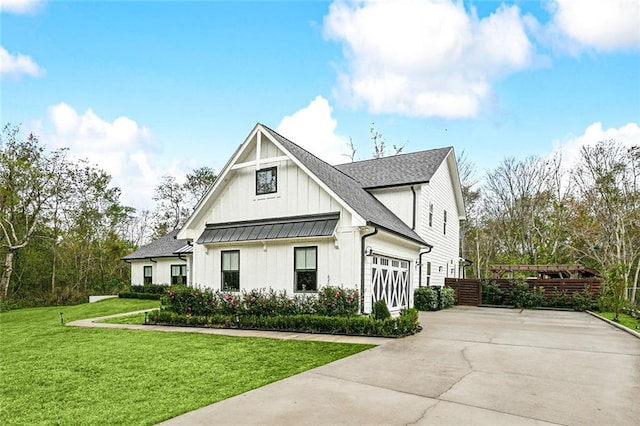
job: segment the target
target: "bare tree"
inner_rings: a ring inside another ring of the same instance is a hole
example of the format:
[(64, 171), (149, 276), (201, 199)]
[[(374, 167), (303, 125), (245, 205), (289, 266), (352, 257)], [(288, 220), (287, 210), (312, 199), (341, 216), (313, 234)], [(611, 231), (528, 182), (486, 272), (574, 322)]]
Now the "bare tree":
[(7, 299), (13, 267), (14, 255), (29, 244), (35, 231), (45, 218), (55, 193), (55, 180), (58, 167), (65, 162), (65, 151), (46, 152), (35, 134), (29, 134), (25, 139), (21, 139), (20, 130), (17, 126), (5, 125), (0, 140), (0, 229), (2, 233), (2, 243), (5, 249), (5, 257), (2, 277), (0, 281), (0, 297)]

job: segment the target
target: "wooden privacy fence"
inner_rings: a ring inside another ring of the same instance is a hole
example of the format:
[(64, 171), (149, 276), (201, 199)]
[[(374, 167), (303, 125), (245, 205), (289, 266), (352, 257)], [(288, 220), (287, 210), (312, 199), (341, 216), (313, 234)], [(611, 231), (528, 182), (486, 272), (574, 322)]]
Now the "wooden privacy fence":
[[(560, 292), (564, 292), (569, 299), (576, 293), (582, 292), (587, 288), (592, 295), (596, 296), (600, 291), (602, 280), (594, 278), (582, 278), (570, 279), (528, 279), (526, 281), (530, 288), (536, 287), (540, 287), (544, 288), (545, 297), (548, 301), (554, 291)], [(453, 288), (456, 304), (468, 306), (477, 306), (482, 304), (482, 287), (480, 279), (465, 279), (445, 278), (445, 286)], [(507, 297), (508, 304), (508, 296), (516, 280), (504, 279), (494, 279), (489, 281), (496, 283)]]

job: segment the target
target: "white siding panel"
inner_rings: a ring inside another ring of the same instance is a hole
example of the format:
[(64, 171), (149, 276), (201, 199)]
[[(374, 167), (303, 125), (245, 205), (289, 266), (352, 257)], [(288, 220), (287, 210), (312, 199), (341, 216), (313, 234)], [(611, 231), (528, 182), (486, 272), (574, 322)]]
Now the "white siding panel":
[[(426, 285), (426, 262), (431, 262), (431, 285), (443, 286), (445, 277), (457, 277), (458, 273), (459, 247), (459, 216), (448, 162), (444, 161), (433, 176), (430, 183), (423, 185), (421, 189), (420, 211), (418, 231), (421, 237), (428, 243), (434, 245), (432, 252), (423, 256), (422, 275), (422, 285)], [(447, 229), (446, 236), (443, 232), (443, 218), (445, 209), (447, 213)], [(433, 206), (433, 220), (431, 228), (429, 224), (429, 206), (432, 202)]]
[(395, 187), (391, 188), (374, 190), (370, 191), (376, 198), (404, 222), (410, 229), (413, 225), (413, 211), (414, 207), (413, 202), (413, 194), (410, 187)]
[[(176, 257), (174, 258), (158, 258), (153, 262), (149, 260), (137, 260), (131, 261), (131, 285), (144, 285), (144, 266), (152, 266), (152, 284), (171, 284), (171, 265), (187, 265), (187, 262)], [(189, 271), (187, 271), (187, 276), (189, 276)]]

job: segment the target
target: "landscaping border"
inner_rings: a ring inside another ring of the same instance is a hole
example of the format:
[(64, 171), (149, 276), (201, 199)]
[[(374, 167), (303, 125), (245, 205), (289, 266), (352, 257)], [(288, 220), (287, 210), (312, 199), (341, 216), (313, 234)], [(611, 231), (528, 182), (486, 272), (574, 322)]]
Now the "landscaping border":
[(640, 339), (640, 333), (637, 332), (625, 326), (610, 320), (599, 315), (591, 311), (587, 310), (586, 312), (591, 315), (620, 329), (627, 332), (628, 333), (637, 338)]

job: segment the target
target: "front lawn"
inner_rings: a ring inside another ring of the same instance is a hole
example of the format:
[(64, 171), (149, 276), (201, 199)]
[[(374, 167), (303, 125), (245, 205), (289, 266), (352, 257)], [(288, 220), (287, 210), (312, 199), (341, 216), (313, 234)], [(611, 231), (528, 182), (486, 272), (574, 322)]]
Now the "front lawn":
[[(619, 317), (619, 324), (624, 326), (634, 331), (638, 331), (637, 327), (640, 323), (638, 320), (629, 315), (620, 312)], [(614, 316), (614, 312), (598, 312), (597, 314), (609, 320), (613, 321)]]
[(371, 347), (363, 345), (232, 337), (174, 332), (156, 332), (140, 330), (96, 329), (62, 326), (59, 312), (63, 312), (66, 321), (157, 307), (158, 301), (125, 299), (111, 299), (97, 303), (66, 307), (23, 309), (0, 314), (0, 425), (47, 424), (152, 424), (356, 353)]

